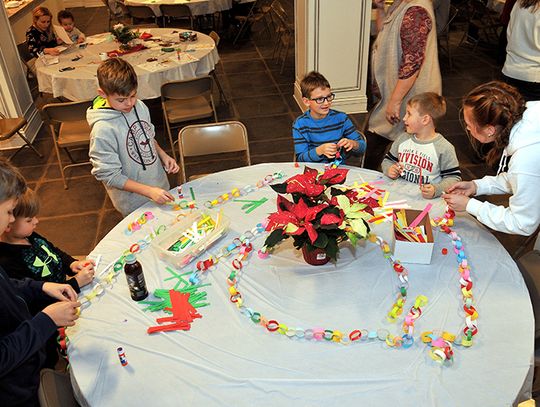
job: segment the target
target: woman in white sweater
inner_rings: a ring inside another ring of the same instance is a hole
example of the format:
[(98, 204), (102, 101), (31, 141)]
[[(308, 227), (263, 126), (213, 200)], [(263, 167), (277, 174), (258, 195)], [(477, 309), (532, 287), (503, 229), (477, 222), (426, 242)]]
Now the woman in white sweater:
[(506, 59), (502, 72), (504, 76), (504, 81), (517, 88), (527, 101), (532, 100), (540, 100), (540, 0), (518, 0), (514, 6), (511, 13), (507, 33), (508, 44), (506, 50)]
[[(517, 90), (506, 83), (494, 81), (481, 85), (474, 89), (463, 99), (463, 116), (473, 145), (492, 143), (492, 147), (487, 156), (488, 163), (493, 164), (500, 155), (499, 169), (496, 176), (486, 176), (481, 179), (456, 183), (448, 189), (448, 193), (442, 195), (450, 208), (456, 211), (466, 211), (476, 217), (480, 222), (493, 229), (501, 232), (528, 236), (535, 232), (540, 222), (540, 101), (531, 101), (526, 103)], [(511, 194), (508, 207), (499, 206), (472, 198), (477, 195), (493, 195), (496, 194)]]

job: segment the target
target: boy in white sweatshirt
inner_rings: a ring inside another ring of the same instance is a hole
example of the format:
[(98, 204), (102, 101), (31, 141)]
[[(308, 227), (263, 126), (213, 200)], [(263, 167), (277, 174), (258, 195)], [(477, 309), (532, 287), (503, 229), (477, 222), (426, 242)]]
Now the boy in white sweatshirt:
[(89, 154), (93, 166), (92, 173), (98, 181), (102, 181), (115, 208), (124, 216), (151, 200), (159, 204), (175, 200), (169, 192), (170, 188), (166, 173), (177, 173), (179, 169), (178, 163), (160, 147), (155, 139), (154, 127), (151, 123), (149, 111), (145, 104), (137, 99), (137, 76), (132, 66), (127, 62), (119, 58), (112, 58), (100, 64), (97, 74), (99, 84), (98, 97), (94, 100), (93, 105), (87, 112), (87, 119), (91, 128), (91, 136)]

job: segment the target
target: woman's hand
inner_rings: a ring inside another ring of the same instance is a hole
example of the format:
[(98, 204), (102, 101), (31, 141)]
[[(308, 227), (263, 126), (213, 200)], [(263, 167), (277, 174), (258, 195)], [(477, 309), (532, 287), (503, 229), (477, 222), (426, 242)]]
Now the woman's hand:
[(393, 125), (398, 124), (400, 121), (400, 114), (401, 102), (395, 102), (391, 100), (390, 100), (386, 107), (385, 115), (388, 122)]
[(442, 197), (446, 202), (449, 208), (455, 211), (465, 211), (468, 203), (471, 198), (467, 196), (460, 194), (449, 194), (447, 193), (442, 195)]
[(460, 181), (451, 186), (446, 192), (450, 194), (464, 195), (468, 197), (476, 195), (477, 189), (477, 188), (476, 184), (472, 181)]
[(46, 54), (56, 56), (60, 54), (60, 50), (59, 50), (56, 48), (46, 48), (43, 50), (44, 54)]

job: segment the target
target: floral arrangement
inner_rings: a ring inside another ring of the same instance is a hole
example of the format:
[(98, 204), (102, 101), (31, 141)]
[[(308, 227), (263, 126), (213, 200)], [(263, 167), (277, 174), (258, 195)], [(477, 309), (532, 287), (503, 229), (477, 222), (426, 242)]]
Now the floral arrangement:
[(328, 168), (320, 175), (316, 169), (305, 167), (304, 173), (291, 177), (283, 183), (271, 185), (272, 189), (280, 194), (289, 193), (293, 197), (291, 202), (281, 195), (277, 199), (277, 205), (278, 211), (269, 215), (266, 230), (271, 232), (264, 243), (267, 248), (271, 248), (283, 240), (292, 237), (296, 249), (302, 249), (311, 252), (318, 248), (323, 250), (331, 260), (336, 260), (339, 250), (338, 244), (349, 239), (354, 246), (359, 239), (367, 239), (370, 229), (366, 221), (372, 217), (373, 211), (367, 202), (360, 202), (357, 192), (353, 189), (336, 186), (345, 182), (348, 170), (337, 168)]
[(123, 24), (119, 23), (119, 24), (114, 25), (112, 31), (111, 29), (111, 34), (114, 36), (115, 40), (124, 45), (127, 45), (131, 41), (139, 37), (139, 33), (131, 30), (129, 27), (123, 25)]

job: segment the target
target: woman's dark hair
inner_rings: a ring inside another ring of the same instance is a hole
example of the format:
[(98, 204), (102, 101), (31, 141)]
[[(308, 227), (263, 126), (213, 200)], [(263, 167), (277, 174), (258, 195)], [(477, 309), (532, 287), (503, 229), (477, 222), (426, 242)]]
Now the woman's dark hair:
[[(484, 127), (490, 125), (494, 126), (497, 130), (493, 138), (493, 145), (486, 155), (486, 160), (489, 165), (494, 165), (500, 157), (505, 147), (508, 145), (510, 133), (512, 128), (522, 117), (525, 108), (525, 101), (517, 89), (505, 83), (498, 81), (493, 81), (480, 85), (475, 88), (467, 95), (463, 98), (463, 107), (469, 107), (475, 124), (480, 127)], [(479, 151), (480, 143), (469, 135), (471, 143), (477, 152)]]

